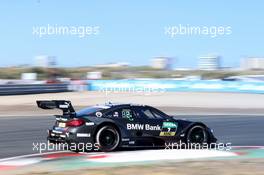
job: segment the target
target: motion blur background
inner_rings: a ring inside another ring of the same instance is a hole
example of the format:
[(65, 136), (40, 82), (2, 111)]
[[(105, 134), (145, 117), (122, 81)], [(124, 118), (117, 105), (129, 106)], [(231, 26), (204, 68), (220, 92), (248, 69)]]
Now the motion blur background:
[[(155, 2), (129, 2), (111, 1), (107, 2), (93, 1), (88, 2), (80, 1), (75, 2), (30, 0), (25, 2), (13, 1), (3, 1), (0, 8), (1, 24), (0, 34), (1, 38), (0, 69), (1, 85), (36, 84), (89, 84), (89, 79), (106, 79), (110, 80), (125, 79), (157, 79), (195, 81), (204, 80), (217, 81), (222, 85), (223, 81), (263, 82), (264, 57), (262, 44), (263, 40), (263, 23), (262, 2), (257, 1), (253, 2), (247, 1), (238, 3), (225, 1), (213, 3), (206, 1), (202, 3), (173, 1), (163, 2), (159, 1)], [(253, 84), (251, 88), (260, 89)]]

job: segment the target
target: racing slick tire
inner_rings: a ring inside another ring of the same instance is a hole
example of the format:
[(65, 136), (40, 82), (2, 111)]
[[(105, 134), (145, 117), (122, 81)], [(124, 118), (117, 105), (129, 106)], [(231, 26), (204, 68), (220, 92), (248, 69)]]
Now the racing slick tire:
[(98, 144), (100, 150), (106, 152), (113, 151), (119, 146), (120, 140), (120, 135), (116, 128), (112, 126), (108, 125), (106, 125), (99, 129), (97, 133), (96, 134), (96, 139), (95, 139), (97, 144)]
[(199, 125), (195, 125), (193, 126), (188, 130), (187, 134), (186, 141), (188, 145), (191, 145), (191, 147), (195, 147), (199, 146), (200, 147), (204, 145), (202, 144), (207, 144), (208, 142), (208, 134), (206, 130), (203, 126)]

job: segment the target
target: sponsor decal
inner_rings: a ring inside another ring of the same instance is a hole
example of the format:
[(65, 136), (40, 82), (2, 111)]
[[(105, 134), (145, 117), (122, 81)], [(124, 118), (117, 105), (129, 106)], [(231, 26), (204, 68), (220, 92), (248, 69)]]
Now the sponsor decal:
[(51, 131), (54, 133), (59, 133), (59, 134), (64, 132), (61, 131), (53, 130)]
[(90, 137), (90, 133), (77, 133), (77, 137)]
[(57, 133), (61, 133), (65, 131), (65, 128), (55, 127), (54, 128), (52, 131), (52, 132)]
[(64, 109), (66, 109), (70, 106), (68, 105), (70, 104), (67, 103), (59, 105), (59, 108)]
[(57, 117), (56, 116), (56, 120), (61, 121), (67, 121), (68, 119), (67, 118)]
[(114, 112), (113, 117), (119, 117), (119, 116), (118, 112)]
[(148, 124), (145, 124), (145, 130), (152, 130), (157, 131), (161, 130), (160, 126), (158, 125), (153, 126)]
[(122, 112), (122, 118), (126, 118), (130, 121), (131, 121), (135, 120), (133, 118), (132, 111), (129, 109), (123, 109)]
[(160, 136), (175, 136), (176, 132), (160, 132)]
[(122, 138), (122, 141), (130, 141), (130, 139), (128, 138)]
[(97, 112), (94, 114), (98, 117), (102, 117), (102, 112)]
[(163, 122), (163, 124), (162, 128), (177, 128), (177, 123), (173, 122)]
[(93, 122), (86, 122), (85, 125), (88, 126), (92, 126), (96, 124)]
[(160, 133), (160, 136), (175, 136), (176, 134), (177, 129), (178, 125), (178, 123), (174, 122), (163, 122), (162, 129)]
[(135, 141), (129, 141), (129, 144), (135, 144)]
[(66, 127), (66, 123), (60, 122), (59, 121), (58, 126), (62, 128)]
[(160, 126), (158, 125), (142, 124), (136, 124), (128, 123), (127, 126), (127, 130), (144, 130), (157, 131), (161, 130)]

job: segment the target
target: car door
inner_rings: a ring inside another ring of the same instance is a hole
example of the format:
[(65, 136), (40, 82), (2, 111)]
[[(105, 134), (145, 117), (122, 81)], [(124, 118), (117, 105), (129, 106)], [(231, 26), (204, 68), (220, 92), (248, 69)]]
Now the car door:
[(157, 117), (152, 113), (151, 108), (144, 106), (140, 107), (136, 107), (135, 110), (136, 111), (135, 113), (137, 117), (140, 122), (140, 123), (144, 124), (144, 128), (143, 133), (142, 135), (146, 137), (158, 136), (160, 132), (162, 124), (163, 119)]
[[(148, 106), (144, 106), (146, 107), (141, 107), (136, 110), (138, 110), (138, 114), (136, 115), (140, 115), (141, 120), (145, 123), (145, 135), (147, 135), (157, 137), (166, 137), (166, 139), (170, 139), (176, 135), (178, 126), (178, 123), (170, 117), (164, 113), (160, 111), (155, 108)], [(149, 127), (146, 126), (150, 125), (149, 126)]]
[(135, 114), (133, 108), (132, 110), (130, 106), (124, 106), (120, 107), (117, 107), (106, 113), (106, 117), (108, 118), (112, 118), (117, 124), (118, 122), (120, 127), (121, 125), (123, 129), (127, 131), (128, 132), (122, 133), (125, 134), (125, 137), (137, 137), (142, 135), (143, 126), (141, 124)]

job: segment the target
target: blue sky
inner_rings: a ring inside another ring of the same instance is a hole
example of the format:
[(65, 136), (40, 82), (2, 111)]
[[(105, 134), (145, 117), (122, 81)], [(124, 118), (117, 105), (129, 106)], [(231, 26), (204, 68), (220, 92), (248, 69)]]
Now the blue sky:
[[(5, 66), (21, 64), (32, 64), (33, 58), (37, 55), (48, 55), (57, 56), (58, 66), (84, 66), (114, 62), (128, 62), (134, 65), (146, 65), (150, 63), (150, 59), (156, 56), (167, 56), (176, 58), (174, 62), (174, 67), (196, 67), (198, 56), (210, 54), (218, 54), (222, 56), (224, 66), (238, 66), (241, 58), (248, 56), (264, 56), (264, 22), (263, 1), (252, 0), (242, 1), (232, 1), (224, 0), (216, 2), (209, 1), (192, 1), (162, 0), (152, 1), (148, 0), (142, 1), (137, 0), (129, 1), (87, 1), (74, 0), (69, 1), (35, 0), (21, 1), (7, 0), (0, 2), (0, 17), (1, 21), (0, 36), (0, 67)], [(74, 36), (61, 36), (53, 35), (40, 38), (32, 34), (33, 26), (46, 26), (51, 25), (76, 26), (100, 26), (100, 35), (81, 38)], [(184, 35), (173, 38), (171, 38), (164, 34), (164, 27), (169, 26), (176, 26), (180, 24), (192, 26), (230, 26), (232, 29), (232, 34), (215, 37), (197, 35), (193, 36)]]

